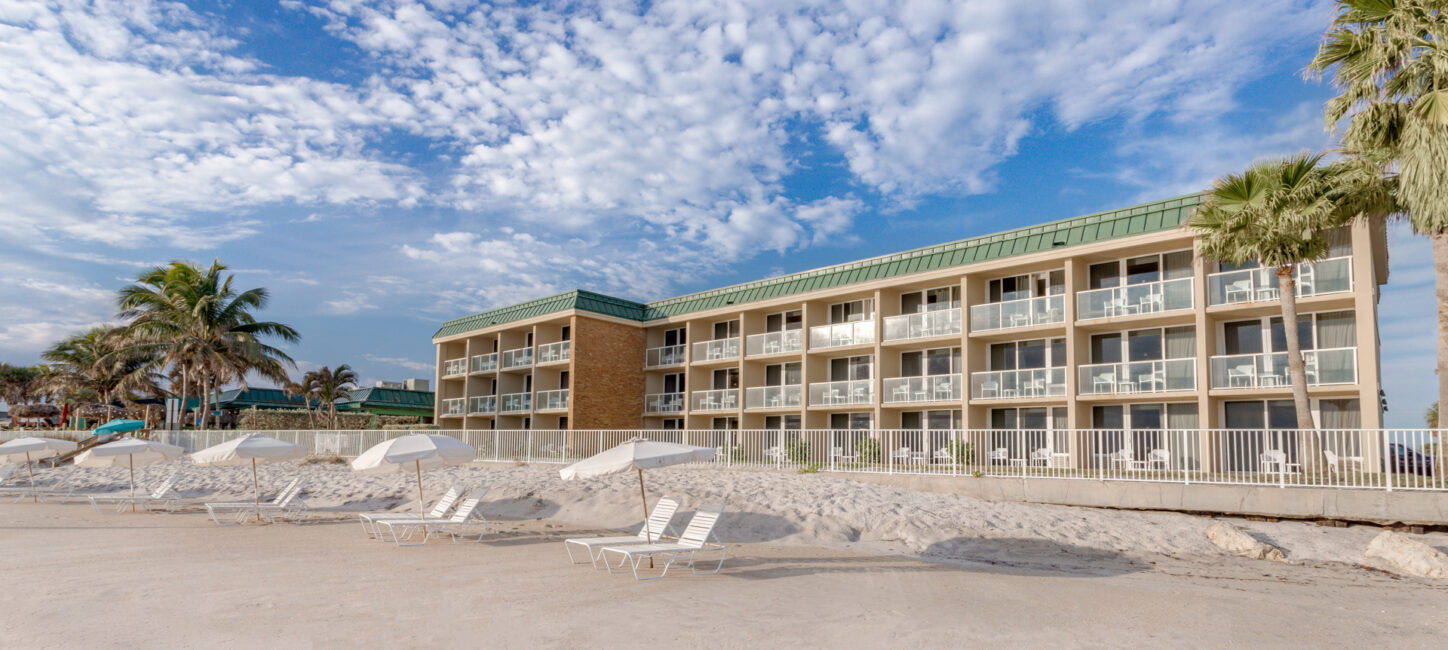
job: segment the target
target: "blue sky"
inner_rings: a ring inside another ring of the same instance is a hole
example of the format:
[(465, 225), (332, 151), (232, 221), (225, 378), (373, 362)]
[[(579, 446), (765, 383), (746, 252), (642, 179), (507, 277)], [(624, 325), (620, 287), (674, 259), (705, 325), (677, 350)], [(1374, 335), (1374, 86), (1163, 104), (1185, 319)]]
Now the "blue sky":
[[(1196, 191), (1256, 158), (1330, 147), (1319, 109), (1331, 90), (1300, 74), (1332, 12), (1329, 3), (1279, 0), (1083, 3), (1066, 0), (961, 3), (930, 0), (835, 2), (489, 3), (426, 1), (32, 2), (0, 4), (0, 300), (0, 360), (31, 363), (48, 342), (113, 318), (112, 293), (142, 268), (174, 259), (224, 260), (247, 286), (267, 286), (275, 299), (265, 315), (298, 327), (305, 339), (290, 351), (303, 368), (350, 362), (368, 380), (431, 375), (431, 334), (441, 320), (578, 286), (635, 299), (652, 299)], [(1393, 276), (1381, 306), (1390, 425), (1414, 426), (1433, 393), (1433, 314), (1428, 246), (1400, 228), (1393, 231)]]

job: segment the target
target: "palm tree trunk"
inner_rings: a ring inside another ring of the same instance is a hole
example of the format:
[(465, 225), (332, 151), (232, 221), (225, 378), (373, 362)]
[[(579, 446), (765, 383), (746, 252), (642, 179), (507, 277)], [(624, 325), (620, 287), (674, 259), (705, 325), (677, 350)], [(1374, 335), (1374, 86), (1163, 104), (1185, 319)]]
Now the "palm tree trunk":
[(209, 399), (211, 391), (211, 379), (209, 375), (204, 375), (201, 380), (201, 390), (198, 415), (198, 430), (206, 430), (207, 428), (209, 409)]
[(1319, 447), (1309, 400), (1305, 365), (1298, 334), (1295, 288), (1296, 284), (1293, 278), (1294, 266), (1280, 266), (1276, 271), (1278, 281), (1288, 360), (1291, 391), (1296, 412), (1299, 441), (1299, 461), (1305, 471), (1316, 471), (1324, 466), (1321, 451)]
[(189, 382), (186, 371), (183, 367), (180, 372), (181, 376), (181, 380), (180, 403), (178, 411), (178, 429), (184, 429), (185, 413), (187, 409), (187, 402), (189, 398)]
[[(1430, 237), (1433, 247), (1438, 317), (1437, 368), (1439, 398), (1437, 402), (1440, 412), (1448, 403), (1448, 230), (1434, 232)], [(1441, 418), (1437, 426), (1444, 427)]]

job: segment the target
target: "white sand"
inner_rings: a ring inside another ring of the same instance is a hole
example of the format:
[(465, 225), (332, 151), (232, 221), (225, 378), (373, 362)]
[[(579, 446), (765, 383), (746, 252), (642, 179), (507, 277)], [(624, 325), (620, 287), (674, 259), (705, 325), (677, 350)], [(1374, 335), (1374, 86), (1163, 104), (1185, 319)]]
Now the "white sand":
[[(559, 540), (571, 534), (638, 525), (641, 515), (633, 476), (564, 483), (551, 466), (485, 466), (430, 472), (424, 486), (435, 495), (451, 482), (493, 486), (483, 510), (500, 525), (485, 543), (397, 549), (364, 539), (349, 511), (413, 507), (410, 476), (358, 477), (339, 464), (265, 468), (263, 486), (269, 493), (298, 471), (309, 475), (307, 499), (336, 525), (217, 527), (194, 510), (176, 515), (95, 514), (82, 505), (0, 505), (0, 563), (11, 587), (0, 591), (5, 647), (136, 645), (328, 646), (382, 641), (623, 646), (645, 640), (687, 646), (888, 645), (956, 646), (967, 639), (1078, 646), (1246, 644), (1272, 646), (1390, 642), (1406, 647), (1435, 647), (1448, 631), (1448, 583), (1402, 578), (1359, 567), (1376, 527), (1325, 528), (1303, 523), (1233, 522), (1287, 550), (1289, 565), (1231, 557), (1207, 542), (1202, 532), (1213, 520), (1195, 516), (1002, 503), (858, 483), (828, 476), (699, 469), (658, 470), (646, 473), (651, 499), (667, 493), (682, 498), (685, 512), (704, 501), (727, 497), (730, 511), (719, 532), (736, 556), (718, 577), (679, 576), (648, 584), (565, 564)], [(180, 486), (186, 496), (233, 499), (250, 495), (250, 473), (242, 468), (188, 468)], [(92, 489), (124, 489), (125, 470), (97, 470), (79, 480)], [(137, 471), (144, 487), (159, 481), (170, 468), (161, 465)], [(1448, 549), (1448, 534), (1411, 536), (1440, 549)], [(653, 607), (680, 611), (662, 620), (639, 614)], [(82, 623), (87, 631), (78, 637), (56, 632)], [(249, 636), (256, 621), (266, 622), (264, 638)]]

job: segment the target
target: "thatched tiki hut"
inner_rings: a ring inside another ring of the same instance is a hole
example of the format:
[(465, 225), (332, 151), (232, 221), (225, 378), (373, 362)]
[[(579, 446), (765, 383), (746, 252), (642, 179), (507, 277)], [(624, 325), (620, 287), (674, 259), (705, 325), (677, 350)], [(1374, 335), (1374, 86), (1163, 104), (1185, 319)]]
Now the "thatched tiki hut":
[(103, 423), (112, 419), (125, 417), (126, 413), (125, 409), (111, 405), (92, 403), (90, 404), (84, 404), (76, 408), (74, 412), (75, 416), (89, 420), (99, 420)]
[(11, 415), (17, 424), (21, 424), (20, 420), (32, 420), (26, 424), (33, 427), (38, 425), (33, 421), (39, 418), (44, 426), (51, 426), (47, 418), (58, 417), (61, 413), (61, 408), (51, 404), (22, 404), (11, 409)]

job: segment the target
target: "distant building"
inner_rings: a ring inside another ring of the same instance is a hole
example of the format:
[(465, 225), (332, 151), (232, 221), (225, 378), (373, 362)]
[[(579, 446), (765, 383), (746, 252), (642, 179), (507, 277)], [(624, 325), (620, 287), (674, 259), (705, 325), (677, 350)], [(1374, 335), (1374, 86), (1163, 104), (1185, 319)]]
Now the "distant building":
[[(385, 387), (371, 387), (350, 390), (349, 399), (338, 403), (337, 407), (340, 412), (359, 412), (363, 411), (378, 415), (417, 416), (423, 424), (432, 422), (434, 414), (434, 393), (424, 390), (413, 390)], [(427, 382), (420, 380), (408, 380), (408, 382), (421, 381), (425, 389)]]

